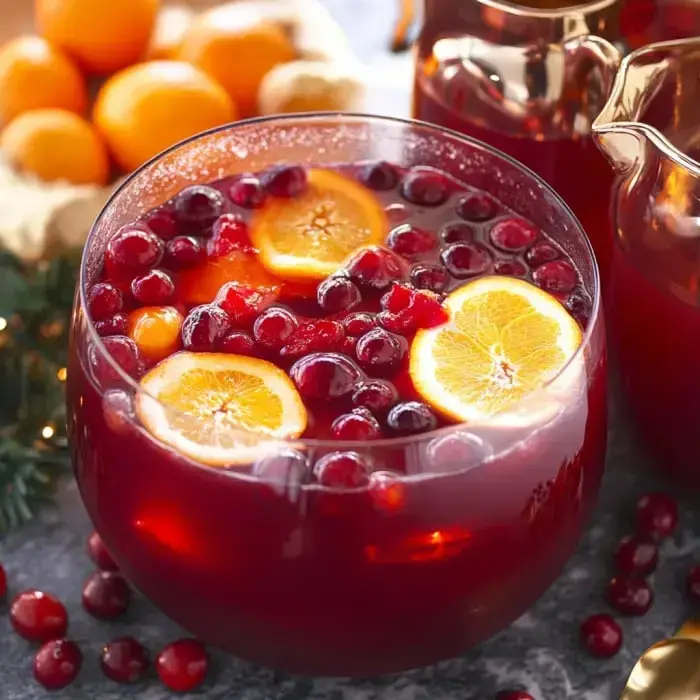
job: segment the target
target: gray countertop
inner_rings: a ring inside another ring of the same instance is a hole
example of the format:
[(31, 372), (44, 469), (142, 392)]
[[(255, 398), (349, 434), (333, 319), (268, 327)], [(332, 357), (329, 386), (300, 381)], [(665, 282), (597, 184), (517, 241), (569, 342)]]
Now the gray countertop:
[[(217, 654), (208, 684), (197, 694), (177, 696), (187, 700), (202, 697), (215, 700), (490, 700), (499, 689), (525, 688), (539, 700), (610, 700), (618, 698), (623, 682), (637, 657), (652, 643), (671, 634), (691, 612), (683, 594), (683, 577), (699, 544), (692, 532), (699, 531), (689, 503), (683, 507), (679, 532), (661, 547), (661, 565), (651, 581), (656, 591), (656, 603), (645, 618), (622, 620), (626, 640), (622, 652), (609, 661), (590, 660), (578, 647), (578, 624), (586, 615), (607, 610), (601, 595), (611, 571), (610, 561), (616, 541), (630, 530), (631, 511), (638, 495), (660, 487), (625, 425), (621, 412), (613, 407), (607, 472), (596, 512), (575, 556), (544, 597), (509, 629), (464, 656), (402, 675), (370, 680), (326, 679), (292, 677)], [(135, 601), (125, 621), (108, 625), (88, 619), (80, 604), (82, 583), (92, 569), (83, 548), (90, 527), (72, 483), (63, 487), (58, 508), (43, 514), (41, 520), (0, 542), (0, 560), (6, 568), (12, 593), (32, 586), (49, 590), (65, 601), (70, 611), (70, 636), (81, 644), (85, 655), (84, 668), (77, 682), (64, 691), (48, 694), (34, 683), (31, 673), (33, 655), (30, 647), (11, 632), (6, 615), (0, 616), (0, 700), (37, 700), (48, 697), (60, 700), (118, 700), (135, 697), (152, 700), (175, 697), (152, 679), (134, 687), (121, 687), (104, 679), (99, 671), (98, 656), (102, 643), (122, 634), (136, 635), (153, 651), (182, 633), (142, 598)], [(326, 0), (327, 5), (346, 29), (359, 56), (373, 66), (383, 103), (371, 103), (374, 110), (400, 114), (405, 111), (408, 58), (392, 58), (384, 51), (397, 3), (393, 0)]]

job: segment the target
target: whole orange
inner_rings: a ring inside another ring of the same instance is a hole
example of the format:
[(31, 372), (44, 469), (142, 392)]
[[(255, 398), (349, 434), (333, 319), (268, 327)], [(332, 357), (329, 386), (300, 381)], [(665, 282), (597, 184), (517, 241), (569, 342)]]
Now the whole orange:
[(81, 114), (86, 110), (88, 99), (85, 81), (78, 69), (65, 54), (54, 48), (44, 38), (32, 36), (23, 36), (11, 40), (0, 47), (0, 123), (6, 123), (23, 113), (30, 110), (43, 108), (60, 108)]
[(106, 184), (109, 174), (109, 160), (105, 145), (89, 122), (72, 112), (59, 109), (43, 109), (26, 112), (12, 121), (0, 135), (0, 148), (5, 158), (21, 171), (32, 174), (45, 181), (63, 180), (75, 184)]
[(112, 76), (103, 86), (97, 96), (94, 108), (93, 121), (105, 140), (116, 162), (126, 171), (134, 170), (152, 157), (176, 143), (199, 132), (235, 120), (237, 111), (223, 88), (199, 69), (187, 63), (174, 61), (153, 61), (135, 65)]
[(34, 0), (36, 22), (40, 33), (55, 45), (63, 49), (77, 60), (82, 67), (91, 74), (104, 75), (133, 64), (143, 56), (147, 48), (161, 0)]
[(207, 11), (198, 17), (186, 33), (175, 56), (198, 66), (222, 85), (238, 107), (242, 116), (251, 116), (256, 113), (259, 86), (267, 73), (277, 65), (296, 59), (296, 51), (289, 37), (282, 27), (251, 14), (249, 7), (237, 7), (235, 3)]

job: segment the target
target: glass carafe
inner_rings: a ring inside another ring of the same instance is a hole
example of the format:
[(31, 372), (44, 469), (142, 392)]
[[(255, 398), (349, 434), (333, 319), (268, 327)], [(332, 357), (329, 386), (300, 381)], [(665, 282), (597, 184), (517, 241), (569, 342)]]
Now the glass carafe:
[(610, 325), (617, 346), (620, 370), (629, 403), (641, 427), (641, 432), (664, 470), (690, 483), (700, 484), (700, 236), (700, 38), (651, 45), (630, 54), (622, 63), (608, 102), (592, 126), (596, 140), (618, 172), (613, 209), (615, 236), (610, 282)]
[(619, 20), (620, 0), (599, 0), (582, 5), (553, 0), (521, 0), (518, 4), (496, 0), (425, 0), (423, 27), (417, 41), (413, 116), (465, 133), (510, 154), (544, 178), (572, 208), (591, 238), (605, 282), (612, 236), (609, 214), (610, 192), (613, 172), (591, 139), (591, 124), (607, 98), (621, 56), (614, 42), (620, 38)]

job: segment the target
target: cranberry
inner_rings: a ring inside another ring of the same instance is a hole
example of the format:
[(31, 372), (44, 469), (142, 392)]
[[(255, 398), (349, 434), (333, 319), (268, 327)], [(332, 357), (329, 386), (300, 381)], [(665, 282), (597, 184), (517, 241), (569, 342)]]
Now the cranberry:
[(4, 568), (0, 563), (0, 599), (4, 599), (7, 594), (7, 576)]
[(518, 261), (505, 261), (501, 260), (496, 262), (494, 266), (494, 271), (496, 274), (520, 277), (524, 277), (527, 273), (527, 270), (524, 264)]
[(248, 209), (256, 209), (261, 207), (264, 203), (267, 195), (258, 178), (253, 176), (243, 176), (236, 180), (229, 189), (228, 193), (231, 200), (237, 206)]
[(689, 569), (686, 579), (686, 591), (691, 598), (696, 601), (700, 601), (700, 566), (695, 565)]
[(340, 352), (344, 349), (345, 331), (343, 326), (340, 322), (328, 320), (315, 320), (306, 323), (295, 330), (289, 338), (280, 352), (281, 356), (289, 358), (298, 358), (313, 352), (330, 351)]
[(395, 335), (383, 329), (374, 329), (359, 338), (356, 348), (356, 354), (359, 364), (366, 370), (374, 373), (389, 374), (397, 371), (406, 353), (405, 342)]
[(402, 435), (408, 435), (427, 432), (433, 430), (437, 427), (437, 419), (431, 410), (426, 404), (415, 401), (407, 401), (395, 405), (390, 411), (387, 418), (387, 425), (395, 434)]
[(30, 642), (43, 642), (63, 637), (67, 631), (68, 621), (67, 611), (62, 603), (52, 595), (36, 590), (31, 590), (19, 594), (12, 603), (9, 614), (11, 623), (16, 633)]
[(463, 469), (474, 465), (483, 463), (491, 453), (490, 449), (478, 436), (467, 433), (457, 432), (434, 439), (427, 447), (427, 459), (425, 463), (425, 470), (436, 473), (441, 473)]
[(418, 293), (409, 286), (402, 284), (394, 284), (386, 294), (381, 298), (380, 303), (382, 309), (393, 313), (397, 313), (409, 307), (413, 302), (415, 297)]
[(590, 319), (591, 307), (590, 300), (583, 295), (574, 293), (568, 297), (565, 303), (566, 307), (574, 318), (580, 324), (585, 327)]
[(359, 304), (361, 300), (361, 295), (357, 286), (349, 279), (342, 277), (330, 277), (322, 282), (318, 287), (317, 292), (317, 303), (324, 311), (333, 312), (344, 310), (350, 310)]
[(194, 185), (183, 189), (177, 196), (175, 200), (175, 213), (181, 233), (204, 236), (210, 235), (212, 226), (223, 211), (225, 203), (222, 194), (214, 188), (203, 185)]
[(533, 244), (539, 236), (539, 230), (530, 222), (524, 219), (517, 217), (509, 217), (500, 220), (494, 224), (490, 231), (489, 237), (492, 243), (495, 247), (507, 252), (516, 252), (521, 251)]
[(217, 295), (214, 303), (226, 312), (232, 325), (239, 326), (248, 326), (257, 316), (274, 302), (276, 298), (274, 291), (269, 289), (252, 287), (234, 282), (229, 282), (222, 286)]
[(218, 344), (218, 349), (224, 352), (237, 355), (252, 356), (255, 354), (255, 344), (253, 339), (249, 333), (239, 330), (233, 330), (223, 337)]
[(656, 540), (663, 539), (671, 535), (676, 528), (678, 521), (678, 510), (676, 502), (666, 494), (657, 492), (644, 495), (636, 503), (636, 530), (641, 535)]
[(100, 664), (103, 674), (113, 682), (128, 684), (135, 683), (141, 679), (149, 668), (150, 662), (148, 653), (144, 646), (132, 637), (121, 637), (113, 640), (104, 646), (101, 653)]
[(248, 226), (238, 215), (232, 214), (224, 214), (216, 220), (213, 229), (213, 239), (209, 242), (208, 251), (212, 257), (223, 257), (228, 255), (237, 250), (251, 252), (253, 249), (249, 236)]
[(467, 221), (474, 222), (485, 222), (495, 217), (498, 211), (498, 206), (495, 200), (485, 193), (479, 192), (475, 192), (467, 195), (460, 200), (457, 205), (457, 214)]
[(560, 256), (560, 252), (555, 246), (548, 242), (537, 242), (525, 252), (525, 259), (532, 269), (538, 267), (545, 263), (554, 261)]
[(287, 489), (295, 489), (307, 482), (308, 470), (307, 457), (295, 450), (286, 448), (275, 453), (264, 456), (253, 465), (253, 474), (263, 479), (281, 484)]
[(118, 335), (126, 335), (128, 331), (128, 319), (125, 313), (118, 313), (112, 317), (104, 320), (95, 322), (94, 326), (97, 333), (100, 337), (106, 337)]
[(518, 690), (508, 690), (499, 692), (497, 696), (496, 695), (496, 700), (535, 700), (535, 698), (530, 694), (524, 691)]
[(162, 240), (166, 241), (175, 237), (178, 233), (177, 220), (173, 213), (167, 210), (160, 210), (150, 214), (146, 219), (145, 223), (148, 229), (155, 234)]
[(367, 380), (358, 387), (353, 394), (352, 399), (354, 405), (367, 409), (373, 413), (381, 416), (387, 412), (399, 400), (398, 392), (392, 384), (381, 380)]
[(419, 228), (410, 224), (404, 224), (391, 230), (387, 240), (387, 245), (396, 253), (406, 258), (412, 259), (420, 256), (434, 249), (437, 245), (437, 241), (432, 233), (424, 229)]
[(205, 251), (198, 239), (188, 236), (179, 236), (167, 242), (166, 247), (166, 256), (165, 263), (170, 269), (179, 270), (195, 266), (202, 262), (205, 256)]
[(343, 320), (343, 324), (346, 333), (350, 336), (360, 336), (364, 334), (375, 327), (375, 320), (369, 313), (356, 313), (350, 314)]
[(385, 311), (379, 314), (377, 318), (380, 324), (387, 329), (400, 334), (409, 334), (420, 328), (429, 328), (446, 322), (449, 318), (447, 312), (436, 297), (430, 293), (423, 292), (396, 284), (391, 289), (382, 299), (381, 304)]
[(107, 282), (103, 282), (95, 284), (89, 291), (87, 303), (89, 313), (93, 321), (99, 321), (107, 319), (117, 313), (120, 312), (123, 306), (123, 299), (121, 291), (113, 285)]
[(90, 557), (100, 570), (107, 571), (117, 571), (118, 567), (100, 536), (97, 532), (93, 532), (89, 537), (87, 541), (87, 550)]
[(347, 266), (347, 271), (351, 279), (362, 288), (379, 291), (386, 290), (393, 282), (403, 278), (402, 264), (399, 258), (390, 251), (379, 247), (368, 247), (357, 253), (349, 262)]
[(103, 620), (111, 620), (123, 614), (126, 610), (131, 599), (131, 591), (125, 579), (119, 573), (111, 571), (97, 571), (85, 583), (82, 595), (82, 603), (85, 610), (94, 617)]
[(437, 293), (443, 292), (448, 286), (450, 279), (448, 272), (442, 266), (431, 264), (419, 264), (413, 268), (410, 275), (410, 279), (413, 286), (419, 289), (423, 289)]
[[(126, 374), (135, 379), (139, 378), (143, 372), (144, 366), (138, 348), (133, 340), (125, 336), (112, 336), (103, 338), (102, 343), (107, 353)], [(94, 369), (96, 379), (101, 386), (119, 382), (121, 378), (117, 371), (97, 348), (93, 347), (91, 351), (91, 363)]]
[(401, 189), (402, 196), (408, 201), (419, 206), (430, 207), (437, 207), (446, 201), (450, 193), (449, 182), (445, 175), (436, 171), (423, 169), (410, 172), (405, 176)]
[(394, 512), (401, 509), (404, 505), (406, 495), (404, 486), (399, 475), (393, 472), (387, 471), (376, 471), (371, 474), (369, 482), (368, 489), (375, 507), (385, 511)]
[(354, 390), (361, 377), (361, 372), (354, 362), (344, 355), (333, 353), (314, 353), (302, 358), (295, 363), (290, 370), (290, 376), (295, 383), (302, 397), (307, 400), (326, 400), (340, 398), (351, 394)]
[(577, 273), (570, 263), (559, 260), (546, 263), (536, 268), (533, 274), (533, 281), (540, 287), (548, 292), (557, 293), (568, 293), (577, 285)]
[(228, 314), (222, 309), (212, 304), (208, 304), (192, 308), (183, 323), (181, 331), (183, 345), (185, 349), (197, 352), (212, 351), (226, 335), (230, 328), (230, 320)]
[(622, 574), (613, 578), (607, 586), (606, 597), (611, 606), (623, 614), (637, 616), (645, 615), (651, 607), (654, 599), (653, 591), (644, 579)]
[(637, 574), (645, 576), (651, 573), (656, 569), (658, 562), (658, 547), (651, 541), (635, 536), (627, 536), (622, 539), (618, 545), (615, 554), (615, 564), (618, 571), (625, 574)]
[(118, 233), (108, 242), (105, 253), (105, 264), (109, 273), (119, 278), (129, 278), (142, 273), (157, 265), (163, 256), (164, 249), (163, 242), (153, 233), (137, 229), (127, 229)]
[(365, 486), (369, 481), (371, 470), (366, 461), (356, 452), (335, 452), (324, 456), (314, 465), (314, 475), (320, 485), (331, 488), (355, 488)]
[(181, 639), (166, 646), (159, 654), (156, 660), (156, 669), (162, 683), (171, 690), (178, 692), (185, 692), (193, 690), (204, 682), (208, 669), (209, 659), (204, 645), (199, 641), (192, 639)]
[(300, 166), (281, 166), (283, 167), (274, 168), (263, 174), (262, 182), (268, 194), (277, 197), (295, 197), (304, 192), (307, 186), (307, 174), (305, 169)]
[(267, 309), (260, 314), (255, 322), (253, 329), (253, 334), (256, 342), (268, 349), (274, 350), (278, 350), (284, 346), (298, 327), (298, 322), (295, 316), (290, 312), (282, 308), (276, 307)]
[(360, 176), (360, 180), (368, 187), (376, 191), (387, 191), (395, 188), (399, 181), (399, 174), (394, 166), (384, 161), (370, 164), (364, 167)]
[(356, 409), (351, 413), (341, 415), (333, 421), (331, 428), (333, 438), (342, 441), (359, 441), (379, 439), (382, 435), (380, 426), (377, 421), (367, 409)]
[(441, 231), (441, 237), (446, 243), (469, 242), (473, 241), (474, 235), (474, 229), (469, 225), (463, 222), (452, 222), (444, 226)]
[(491, 258), (489, 252), (484, 248), (477, 245), (465, 243), (455, 243), (446, 248), (441, 254), (441, 260), (451, 275), (458, 279), (464, 279), (474, 277), (486, 273), (491, 265)]
[(582, 624), (580, 630), (581, 643), (592, 656), (599, 658), (610, 658), (619, 652), (622, 644), (622, 631), (620, 627), (610, 615), (600, 614), (587, 618)]
[(131, 284), (131, 291), (133, 296), (140, 304), (148, 306), (158, 306), (166, 304), (172, 297), (175, 290), (175, 286), (172, 279), (167, 273), (160, 270), (152, 270), (143, 275), (135, 278)]
[(75, 642), (65, 639), (56, 639), (44, 643), (36, 654), (34, 662), (34, 676), (38, 683), (48, 690), (58, 690), (67, 686), (75, 680), (80, 671), (83, 659), (81, 650)]
[(406, 206), (400, 203), (393, 203), (385, 207), (385, 213), (390, 224), (397, 224), (405, 222), (410, 216), (410, 211)]

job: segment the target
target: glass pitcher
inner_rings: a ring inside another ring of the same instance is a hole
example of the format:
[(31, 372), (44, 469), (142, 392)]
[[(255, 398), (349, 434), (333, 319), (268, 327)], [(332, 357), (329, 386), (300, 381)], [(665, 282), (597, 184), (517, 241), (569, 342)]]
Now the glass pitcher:
[(425, 0), (424, 24), (417, 40), (413, 111), (414, 117), (460, 131), (506, 152), (542, 176), (572, 208), (591, 238), (604, 279), (613, 235), (608, 210), (613, 172), (591, 139), (591, 123), (606, 101), (621, 55), (613, 43), (620, 38), (619, 21), (620, 0), (596, 0), (583, 5), (559, 0), (519, 0), (516, 4), (499, 0)]
[(610, 325), (618, 351), (621, 376), (632, 411), (636, 415), (643, 434), (662, 468), (685, 481), (700, 486), (700, 61), (700, 38), (654, 44), (632, 53), (623, 60), (608, 101), (593, 125), (594, 137), (618, 173), (612, 210), (615, 230), (610, 280)]

